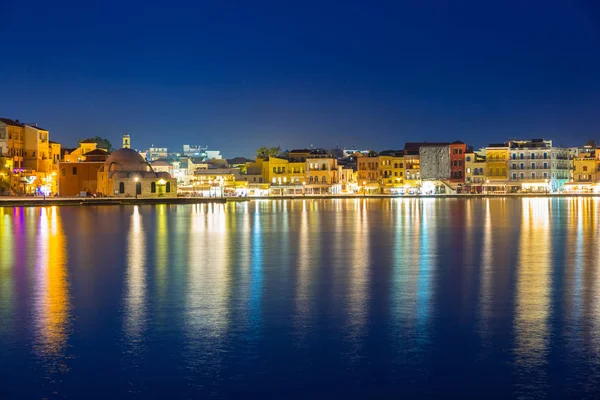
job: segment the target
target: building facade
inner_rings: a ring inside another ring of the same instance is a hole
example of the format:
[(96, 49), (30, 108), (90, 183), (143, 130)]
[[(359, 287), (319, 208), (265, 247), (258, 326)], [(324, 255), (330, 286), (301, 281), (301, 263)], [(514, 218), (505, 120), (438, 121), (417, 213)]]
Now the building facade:
[(24, 146), (24, 126), (17, 120), (13, 120), (6, 118), (0, 118), (0, 156), (7, 156), (12, 158), (13, 168), (17, 170), (23, 168)]
[(551, 188), (552, 147), (552, 140), (534, 139), (532, 140), (512, 141), (508, 142), (509, 150), (509, 192), (549, 192)]
[(465, 157), (467, 150), (467, 145), (460, 141), (456, 141), (449, 144), (450, 158), (450, 169), (451, 167), (450, 180), (451, 184), (454, 189), (461, 189), (465, 183)]
[(474, 194), (483, 192), (483, 188), (486, 181), (486, 164), (485, 149), (478, 151), (473, 151), (465, 153), (465, 181), (464, 192)]
[(486, 147), (486, 182), (484, 185), (484, 192), (503, 193), (507, 193), (509, 183), (508, 176), (508, 167), (509, 149), (508, 144), (504, 143), (502, 144), (491, 144)]

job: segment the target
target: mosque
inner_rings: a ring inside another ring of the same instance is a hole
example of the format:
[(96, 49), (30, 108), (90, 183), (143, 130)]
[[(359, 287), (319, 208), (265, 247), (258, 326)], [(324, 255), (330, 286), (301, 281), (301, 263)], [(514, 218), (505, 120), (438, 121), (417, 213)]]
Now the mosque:
[(127, 134), (123, 136), (123, 148), (115, 151), (107, 158), (103, 166), (99, 169), (97, 175), (98, 181), (97, 193), (102, 196), (113, 197), (129, 197), (142, 198), (173, 197), (177, 197), (177, 180), (171, 177), (169, 173), (165, 172), (154, 172), (150, 164), (136, 151), (130, 148), (130, 138)]

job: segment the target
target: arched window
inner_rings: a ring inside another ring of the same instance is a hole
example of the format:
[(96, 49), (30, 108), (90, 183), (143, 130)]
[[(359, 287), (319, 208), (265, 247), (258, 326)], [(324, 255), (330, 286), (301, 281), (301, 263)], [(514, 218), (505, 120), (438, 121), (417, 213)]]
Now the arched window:
[(125, 186), (124, 182), (120, 182), (119, 185), (119, 193), (121, 194), (125, 193)]
[(172, 183), (168, 182), (166, 184), (166, 192), (169, 193), (171, 192), (171, 184)]
[(151, 193), (156, 193), (156, 182), (152, 182), (151, 185)]
[(141, 182), (137, 182), (136, 185), (136, 193), (137, 195), (141, 195), (142, 193), (142, 187)]

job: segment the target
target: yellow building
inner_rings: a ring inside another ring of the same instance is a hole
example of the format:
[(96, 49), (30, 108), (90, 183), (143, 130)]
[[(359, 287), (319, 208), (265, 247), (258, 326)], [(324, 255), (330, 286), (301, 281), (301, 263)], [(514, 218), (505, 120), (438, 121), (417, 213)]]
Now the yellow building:
[(487, 169), (486, 164), (485, 150), (483, 151), (465, 153), (465, 193), (483, 193), (483, 186), (486, 182), (486, 171)]
[(379, 157), (373, 154), (366, 156), (357, 156), (357, 172), (359, 192), (362, 193), (375, 193), (379, 192)]
[(380, 191), (383, 193), (399, 193), (404, 187), (404, 159), (403, 152), (399, 151), (386, 151), (381, 153), (378, 158), (379, 160), (379, 175)]
[(73, 151), (68, 154), (65, 154), (64, 158), (64, 162), (73, 162), (86, 161), (85, 154), (92, 151), (97, 149), (97, 143), (87, 139), (79, 142), (79, 147)]
[[(305, 187), (307, 194), (323, 194), (330, 193), (333, 186), (338, 184), (338, 179), (337, 174), (338, 170), (337, 163), (337, 159), (331, 157), (327, 154), (323, 152), (311, 152), (311, 156), (306, 161), (306, 171), (307, 179)], [(341, 187), (339, 187), (334, 190), (336, 193), (341, 191)]]
[[(304, 193), (304, 188), (307, 183), (306, 159), (310, 152), (309, 150), (293, 150), (288, 153), (288, 158), (274, 157), (269, 157), (266, 159), (257, 158), (256, 163), (249, 167), (249, 171), (251, 172), (261, 166), (262, 179), (262, 183), (270, 185), (270, 194), (275, 195), (299, 195)], [(256, 188), (258, 192), (262, 192), (262, 186)]]
[(36, 125), (24, 124), (24, 159), (23, 168), (45, 174), (51, 171), (52, 161), (50, 157), (49, 131)]
[(6, 118), (0, 118), (0, 156), (7, 156), (12, 158), (13, 162), (13, 168), (17, 170), (23, 168), (24, 131), (24, 127), (18, 120), (14, 121)]
[(509, 147), (505, 144), (490, 144), (486, 149), (486, 183), (483, 185), (486, 192), (499, 193), (506, 193), (508, 182), (508, 169)]
[(595, 182), (596, 171), (597, 169), (596, 165), (598, 164), (596, 157), (592, 152), (583, 156), (574, 159), (574, 182), (588, 182), (592, 183)]
[(48, 140), (49, 146), (49, 157), (52, 164), (51, 169), (55, 171), (58, 167), (58, 163), (62, 161), (61, 158), (61, 144), (53, 141)]
[(11, 195), (13, 190), (12, 187), (12, 174), (13, 158), (9, 156), (0, 156), (0, 196)]

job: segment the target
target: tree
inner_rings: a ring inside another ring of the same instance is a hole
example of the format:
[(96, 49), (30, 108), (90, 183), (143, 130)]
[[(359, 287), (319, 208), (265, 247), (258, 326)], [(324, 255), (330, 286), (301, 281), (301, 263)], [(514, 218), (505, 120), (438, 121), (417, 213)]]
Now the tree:
[[(97, 136), (88, 139), (96, 143), (98, 148), (104, 149), (108, 151), (112, 151), (112, 146), (111, 142), (107, 139)], [(80, 142), (82, 141), (81, 139)]]
[(263, 146), (258, 149), (256, 153), (256, 157), (259, 158), (264, 159), (277, 156), (280, 152), (281, 150), (279, 146), (277, 147), (267, 147)]

